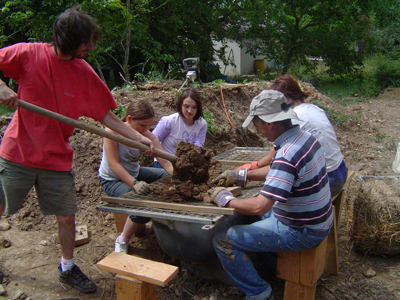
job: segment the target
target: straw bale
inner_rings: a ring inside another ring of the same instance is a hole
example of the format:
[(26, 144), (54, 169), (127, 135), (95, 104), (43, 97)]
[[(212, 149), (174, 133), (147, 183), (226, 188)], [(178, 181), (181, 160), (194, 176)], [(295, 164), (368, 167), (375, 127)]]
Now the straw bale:
[(366, 176), (353, 179), (348, 190), (348, 196), (346, 204), (347, 222), (347, 227), (354, 243), (355, 250), (365, 253), (380, 255), (391, 255), (400, 254), (400, 182), (398, 177), (380, 177)]

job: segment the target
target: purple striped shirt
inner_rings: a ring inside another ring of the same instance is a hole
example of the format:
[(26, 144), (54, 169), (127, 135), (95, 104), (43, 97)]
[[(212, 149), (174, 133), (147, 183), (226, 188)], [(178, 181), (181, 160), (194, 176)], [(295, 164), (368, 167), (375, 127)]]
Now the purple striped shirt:
[(324, 153), (318, 141), (309, 133), (300, 130), (299, 126), (295, 126), (278, 137), (274, 142), (276, 153), (271, 165), (270, 171), (267, 175), (261, 194), (276, 201), (273, 207), (273, 212), (278, 220), (289, 226), (298, 227), (306, 227), (318, 230), (324, 230), (331, 227), (333, 219), (331, 198), (328, 178), (325, 164)]

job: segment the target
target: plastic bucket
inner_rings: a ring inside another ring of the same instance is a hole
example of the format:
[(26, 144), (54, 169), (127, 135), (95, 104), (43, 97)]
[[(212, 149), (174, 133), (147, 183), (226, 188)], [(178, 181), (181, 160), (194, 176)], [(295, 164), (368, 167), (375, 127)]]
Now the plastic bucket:
[(254, 61), (254, 67), (255, 73), (260, 73), (264, 72), (265, 68), (265, 63), (264, 59), (257, 59), (255, 60)]

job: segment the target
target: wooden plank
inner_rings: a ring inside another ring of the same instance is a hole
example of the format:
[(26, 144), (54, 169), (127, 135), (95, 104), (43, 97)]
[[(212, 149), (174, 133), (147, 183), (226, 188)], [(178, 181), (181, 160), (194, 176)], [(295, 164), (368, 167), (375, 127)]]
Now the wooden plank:
[(344, 189), (346, 190), (351, 181), (356, 174), (356, 172), (354, 171), (349, 171), (348, 174), (346, 181), (343, 188)]
[(77, 246), (88, 243), (89, 241), (89, 235), (88, 230), (86, 225), (79, 225), (81, 226), (76, 226), (75, 231), (75, 246)]
[(142, 281), (147, 282), (161, 286), (166, 286), (169, 281), (178, 273), (178, 267), (166, 264), (145, 259), (135, 256), (114, 252), (96, 264), (98, 268), (104, 270), (128, 277), (135, 278)]
[(319, 278), (323, 274), (325, 266), (326, 253), (327, 241), (327, 236), (321, 243), (321, 244), (316, 247), (309, 249), (301, 251), (300, 268), (300, 284), (307, 286), (314, 286)]
[(284, 251), (278, 252), (277, 269), (277, 277), (285, 280), (294, 282), (299, 283), (300, 277), (300, 251)]
[(310, 287), (301, 285), (301, 284), (288, 281), (286, 281), (285, 284), (284, 296), (283, 300), (311, 300), (315, 299), (316, 285)]
[(324, 270), (326, 253), (327, 237), (321, 244), (313, 248), (300, 251), (286, 251), (278, 252), (277, 275), (279, 278), (296, 283), (300, 283), (306, 286), (313, 286), (322, 274)]
[(355, 171), (349, 171), (346, 181), (341, 192), (337, 195), (332, 198), (334, 218), (333, 226), (328, 236), (326, 257), (325, 272), (331, 274), (338, 275), (338, 245), (337, 247), (338, 234), (340, 223), (342, 208), (346, 191), (348, 186), (355, 175)]
[(156, 285), (145, 282), (132, 278), (120, 275), (116, 275), (116, 288), (117, 300), (130, 300), (134, 299), (139, 300), (156, 300)]
[(106, 202), (122, 204), (136, 206), (151, 207), (176, 210), (189, 211), (203, 213), (208, 213), (229, 215), (233, 215), (236, 211), (232, 208), (216, 207), (201, 206), (172, 203), (152, 201), (142, 200), (137, 200), (125, 198), (117, 197), (112, 197), (104, 196), (101, 200)]
[(338, 273), (338, 257), (337, 236), (337, 226), (335, 214), (335, 209), (334, 212), (334, 216), (333, 225), (328, 235), (326, 254), (325, 268), (325, 272), (331, 274), (337, 275)]
[(230, 89), (235, 88), (248, 87), (248, 84), (236, 84), (228, 83), (224, 83), (220, 85), (224, 88), (226, 88)]
[(227, 160), (221, 159), (216, 161), (218, 161), (218, 162), (229, 165), (237, 165), (238, 168), (240, 165), (247, 164), (252, 162), (252, 160)]
[(333, 206), (335, 215), (336, 224), (339, 225), (341, 216), (342, 206), (344, 198), (345, 192), (345, 190), (342, 190), (332, 201)]
[(122, 232), (127, 218), (128, 218), (128, 215), (126, 214), (118, 213), (114, 213), (114, 219), (116, 223), (116, 228), (118, 232)]
[(232, 193), (234, 197), (240, 196), (242, 194), (242, 190), (240, 186), (236, 186), (234, 187), (227, 187), (226, 189)]

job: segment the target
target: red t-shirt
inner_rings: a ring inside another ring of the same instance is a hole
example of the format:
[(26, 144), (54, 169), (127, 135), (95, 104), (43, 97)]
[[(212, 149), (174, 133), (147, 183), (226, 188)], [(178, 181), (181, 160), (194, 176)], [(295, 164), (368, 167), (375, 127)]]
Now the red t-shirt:
[[(107, 87), (85, 60), (76, 58), (70, 61), (59, 60), (48, 43), (21, 43), (0, 49), (0, 68), (6, 77), (11, 77), (19, 84), (18, 95), (20, 99), (77, 120), (81, 116), (87, 116), (97, 121), (103, 118), (108, 111), (117, 107), (112, 95)], [(68, 171), (72, 169), (73, 150), (69, 143), (69, 138), (73, 132), (74, 127), (18, 107), (5, 133), (0, 146), (0, 156), (7, 160), (30, 167), (59, 171)]]

